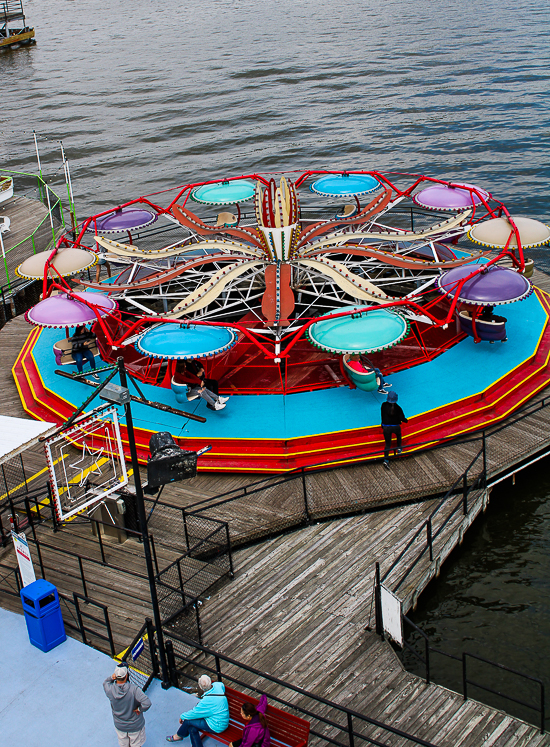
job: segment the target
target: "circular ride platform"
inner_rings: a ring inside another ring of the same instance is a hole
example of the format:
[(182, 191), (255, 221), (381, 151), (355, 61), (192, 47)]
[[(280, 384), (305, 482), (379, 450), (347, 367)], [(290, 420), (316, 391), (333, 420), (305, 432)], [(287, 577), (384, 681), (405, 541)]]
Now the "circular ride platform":
[[(135, 232), (131, 244), (94, 236), (115, 269), (111, 278), (96, 284), (86, 277), (48, 280), (48, 294), (102, 293), (113, 301), (113, 311), (94, 322), (101, 362), (111, 366), (120, 355), (140, 387), (130, 392), (150, 403), (132, 402), (139, 457), (145, 463), (152, 433), (169, 430), (182, 448), (196, 450), (211, 444), (212, 449), (201, 458), (200, 470), (279, 473), (326, 464), (346, 464), (380, 457), (384, 445), (379, 411), (386, 394), (358, 389), (348, 377), (341, 357), (350, 353), (367, 353), (397, 394), (409, 422), (403, 426), (404, 455), (500, 422), (550, 383), (550, 297), (525, 279), (521, 219), (510, 219), (504, 240), (487, 241), (484, 231), (494, 232), (494, 214), (506, 208), (485, 190), (482, 201), (466, 191), (464, 211), (442, 207), (421, 207), (414, 197), (427, 187), (414, 177), (411, 187), (399, 187), (380, 172), (328, 174), (307, 171), (294, 182), (255, 175), (234, 182), (179, 187), (169, 205), (157, 208), (154, 224)], [(60, 330), (37, 327), (31, 331), (12, 370), (24, 407), (35, 418), (62, 423), (90, 396), (92, 384), (57, 374), (53, 350)], [(218, 381), (220, 394), (230, 397), (224, 410), (209, 411), (201, 398), (179, 405), (170, 386), (178, 361), (203, 365), (207, 379)], [(187, 196), (199, 197), (199, 209), (228, 200), (249, 199), (253, 182), (258, 183), (253, 209), (241, 213), (231, 226), (216, 224), (216, 217), (193, 213)], [(506, 313), (506, 333), (492, 340), (482, 335), (494, 305)], [(98, 221), (93, 216), (85, 222), (76, 240), (64, 237), (65, 247), (90, 247), (90, 233)], [(356, 197), (356, 209), (351, 214), (333, 213), (335, 195)], [(472, 300), (466, 295), (484, 279), (492, 281), (489, 296)], [(503, 296), (506, 276), (521, 286), (518, 292)], [(550, 231), (534, 220), (538, 242)], [(472, 242), (480, 235), (490, 247), (487, 251)], [(63, 371), (76, 373), (76, 366), (64, 365)]]
[[(211, 444), (213, 450), (201, 458), (202, 469), (217, 471), (286, 472), (300, 467), (328, 462), (351, 463), (368, 457), (379, 458), (383, 440), (380, 424), (380, 406), (386, 395), (341, 387), (285, 395), (235, 395), (222, 412), (209, 412), (200, 398), (186, 406), (189, 411), (207, 417), (206, 423), (199, 423), (136, 403), (132, 406), (141, 459), (145, 461), (150, 437), (156, 431), (169, 430), (183, 448), (196, 449)], [(409, 421), (403, 428), (405, 455), (438, 441), (481, 429), (503, 419), (550, 383), (550, 354), (550, 296), (538, 290), (520, 304), (506, 308), (508, 335), (514, 343), (476, 344), (469, 336), (432, 361), (387, 376)], [(56, 376), (52, 347), (59, 337), (59, 330), (33, 329), (14, 367), (14, 374), (24, 407), (31, 416), (62, 423), (92, 392), (88, 385)], [(139, 383), (146, 398), (175, 407), (176, 403), (172, 390)]]

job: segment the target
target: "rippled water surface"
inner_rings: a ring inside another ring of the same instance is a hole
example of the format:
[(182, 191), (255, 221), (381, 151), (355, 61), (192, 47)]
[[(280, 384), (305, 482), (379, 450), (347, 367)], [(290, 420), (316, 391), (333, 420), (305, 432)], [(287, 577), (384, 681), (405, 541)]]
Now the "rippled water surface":
[[(458, 656), (464, 651), (487, 658), (543, 680), (547, 687), (550, 683), (550, 486), (549, 463), (547, 459), (525, 473), (519, 473), (514, 487), (510, 479), (494, 489), (487, 512), (470, 529), (461, 548), (455, 551), (438, 580), (431, 585), (421, 599), (419, 607), (410, 617), (429, 637), (432, 646)], [(533, 704), (539, 703), (539, 688), (523, 679), (484, 665), (477, 665), (470, 661), (472, 680)], [(437, 682), (462, 691), (462, 664), (434, 654), (432, 658), (432, 675)], [(537, 712), (493, 698), (471, 687), (472, 695), (496, 704), (537, 724)], [(425, 671), (411, 656), (406, 656), (407, 665), (422, 675)], [(409, 635), (409, 640), (423, 654), (423, 644), (417, 635)]]
[[(130, 3), (89, 0), (26, 0), (27, 20), (36, 28), (38, 45), (2, 54), (1, 160), (15, 167), (33, 168), (31, 129), (53, 140), (63, 138), (74, 172), (77, 206), (80, 216), (127, 198), (200, 178), (260, 170), (315, 167), (354, 167), (415, 171), (468, 180), (489, 187), (519, 213), (550, 218), (548, 145), (550, 134), (548, 95), (550, 88), (548, 32), (550, 6), (533, 0), (472, 2), (390, 0), (318, 2), (303, 0), (255, 3), (250, 0), (208, 0), (171, 3), (161, 0), (136, 0)], [(40, 142), (50, 173), (60, 169), (54, 143)]]

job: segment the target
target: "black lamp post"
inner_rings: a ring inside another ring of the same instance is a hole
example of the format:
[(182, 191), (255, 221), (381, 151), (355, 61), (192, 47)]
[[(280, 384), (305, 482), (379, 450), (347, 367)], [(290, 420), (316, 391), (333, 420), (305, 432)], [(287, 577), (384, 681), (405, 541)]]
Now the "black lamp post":
[[(157, 635), (161, 671), (164, 688), (170, 687), (170, 682), (166, 662), (166, 655), (156, 586), (154, 569), (149, 538), (143, 491), (138, 460), (130, 401), (124, 402), (125, 417), (134, 479), (138, 517), (142, 537), (154, 619)], [(118, 364), (121, 386), (127, 389), (127, 378), (123, 358), (119, 356)]]

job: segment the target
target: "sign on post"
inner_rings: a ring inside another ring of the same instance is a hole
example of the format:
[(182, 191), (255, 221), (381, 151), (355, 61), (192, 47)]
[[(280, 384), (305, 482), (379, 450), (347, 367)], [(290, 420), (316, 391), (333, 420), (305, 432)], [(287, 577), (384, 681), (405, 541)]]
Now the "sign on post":
[(18, 563), (23, 586), (24, 587), (36, 581), (36, 578), (27, 540), (25, 534), (19, 534), (12, 530), (11, 532)]
[(381, 608), (383, 625), (384, 632), (398, 645), (402, 648), (404, 642), (402, 616), (402, 604), (400, 599), (388, 589), (384, 586), (380, 585)]
[(144, 649), (144, 640), (142, 636), (137, 643), (131, 651), (131, 655), (134, 663), (143, 651)]

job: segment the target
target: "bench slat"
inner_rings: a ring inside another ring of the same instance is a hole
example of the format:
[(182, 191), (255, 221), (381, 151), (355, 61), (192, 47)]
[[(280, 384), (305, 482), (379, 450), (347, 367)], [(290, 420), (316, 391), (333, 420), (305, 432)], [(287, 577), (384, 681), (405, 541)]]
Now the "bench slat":
[[(310, 723), (306, 720), (268, 704), (266, 716), (272, 743), (277, 747), (306, 747), (309, 737)], [(228, 700), (230, 719), (230, 725), (225, 731), (219, 734), (207, 734), (221, 743), (228, 744), (240, 738), (245, 725), (240, 714), (242, 704), (248, 702), (257, 706), (259, 700), (242, 692), (226, 686), (225, 691)]]

